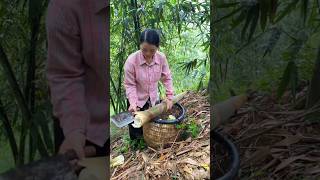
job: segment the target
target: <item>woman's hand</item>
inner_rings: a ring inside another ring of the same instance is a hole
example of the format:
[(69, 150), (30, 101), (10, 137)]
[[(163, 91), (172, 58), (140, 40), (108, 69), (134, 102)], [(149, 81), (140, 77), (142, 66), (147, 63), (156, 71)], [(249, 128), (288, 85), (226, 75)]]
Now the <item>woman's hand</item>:
[(75, 130), (76, 131), (71, 132), (68, 134), (66, 136), (64, 140), (59, 149), (59, 153), (62, 154), (66, 153), (69, 150), (73, 150), (76, 152), (78, 159), (81, 159), (85, 157), (85, 153), (84, 149), (86, 138), (84, 134), (80, 132)]
[(173, 105), (173, 101), (168, 99), (165, 99), (165, 102), (167, 106), (167, 111), (171, 109)]
[(130, 105), (128, 111), (132, 112), (136, 112), (140, 110), (140, 108), (135, 105)]

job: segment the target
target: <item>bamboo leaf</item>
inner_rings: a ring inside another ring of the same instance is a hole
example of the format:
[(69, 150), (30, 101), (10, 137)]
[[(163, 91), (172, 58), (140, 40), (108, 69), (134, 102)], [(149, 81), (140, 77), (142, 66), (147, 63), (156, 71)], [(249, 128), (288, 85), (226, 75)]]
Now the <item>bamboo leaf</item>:
[(251, 23), (250, 30), (249, 34), (248, 41), (250, 41), (254, 33), (258, 23), (260, 11), (259, 10), (259, 4), (257, 4), (254, 9), (254, 15), (253, 19)]
[[(20, 109), (22, 113), (23, 119), (22, 123), (34, 123), (31, 118), (31, 114), (29, 110), (26, 102), (23, 96), (14, 74), (11, 67), (6, 54), (1, 44), (0, 45), (0, 63), (4, 69), (4, 73), (8, 80), (9, 84), (13, 91), (15, 98)], [(39, 151), (42, 156), (47, 156), (48, 154), (42, 141), (39, 141), (37, 147)], [(23, 145), (23, 146), (20, 146), (20, 154), (22, 157), (19, 159), (21, 164), (22, 162), (23, 164), (24, 159), (23, 155), (24, 153), (24, 141), (20, 141), (20, 145)], [(33, 138), (37, 138), (40, 135), (37, 129), (31, 131)], [(29, 129), (29, 127), (22, 127), (22, 138), (25, 138), (26, 134), (26, 133)]]
[(4, 109), (4, 107), (0, 98), (0, 119), (2, 122), (5, 134), (8, 139), (10, 145), (12, 156), (13, 154), (14, 161), (16, 165), (18, 163), (18, 159), (19, 155), (17, 143), (15, 138), (13, 129), (11, 125), (7, 115)]
[(241, 39), (244, 39), (246, 31), (253, 17), (254, 17), (255, 9), (256, 6), (252, 6), (252, 8), (251, 6), (247, 14), (246, 21), (242, 29), (241, 34)]
[(237, 50), (236, 50), (235, 54), (237, 54), (244, 49), (250, 45), (255, 42), (261, 37), (262, 37), (265, 32), (268, 32), (266, 31), (264, 32), (262, 32), (251, 40), (252, 41), (248, 41), (242, 46)]
[(213, 22), (213, 24), (217, 24), (217, 23), (221, 22), (221, 21), (231, 17), (235, 14), (239, 12), (239, 11), (243, 9), (243, 7), (238, 7), (240, 8), (237, 8), (228, 14)]
[(203, 82), (205, 75), (206, 74), (202, 72), (200, 78), (199, 83), (197, 89), (197, 91), (201, 90), (203, 87)]
[(240, 23), (244, 21), (245, 17), (246, 17), (247, 11), (244, 10), (242, 11), (241, 12), (237, 18), (233, 21), (231, 26), (231, 30), (238, 26)]
[(288, 4), (286, 8), (284, 10), (279, 16), (276, 20), (276, 22), (278, 22), (287, 15), (294, 10), (296, 6), (299, 1), (300, 0), (293, 0), (292, 2)]
[(281, 31), (277, 28), (272, 28), (271, 37), (270, 36), (269, 41), (265, 51), (263, 57), (267, 54), (269, 53), (270, 54), (280, 38), (281, 34)]
[(39, 128), (40, 127), (42, 134), (42, 136), (46, 145), (47, 149), (52, 150), (54, 149), (52, 135), (53, 137), (53, 135), (50, 130), (49, 125), (49, 121), (44, 112), (38, 112), (35, 118), (38, 123)]
[(303, 19), (303, 23), (305, 24), (307, 17), (308, 7), (309, 1), (307, 0), (302, 0), (301, 10), (301, 14)]

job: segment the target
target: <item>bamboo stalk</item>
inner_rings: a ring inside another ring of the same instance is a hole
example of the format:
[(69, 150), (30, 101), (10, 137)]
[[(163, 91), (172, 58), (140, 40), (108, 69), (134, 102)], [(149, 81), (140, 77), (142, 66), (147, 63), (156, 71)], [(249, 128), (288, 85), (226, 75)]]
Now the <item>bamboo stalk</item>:
[(12, 127), (9, 120), (7, 115), (4, 109), (0, 98), (0, 120), (2, 120), (5, 133), (9, 141), (10, 146), (11, 150), (14, 160), (15, 164), (17, 164), (18, 156), (19, 156), (18, 152), (18, 148), (17, 144)]
[[(148, 122), (152, 119), (160, 115), (165, 112), (166, 112), (167, 106), (168, 105), (164, 102), (161, 103), (156, 105), (147, 110), (135, 112), (135, 119), (133, 125), (133, 127), (138, 128), (142, 127), (144, 124)], [(179, 101), (185, 96), (186, 92), (184, 92), (175, 96), (172, 101), (173, 101), (173, 104), (177, 103)]]
[[(24, 121), (32, 123), (31, 114), (31, 113), (28, 108), (27, 104), (24, 97), (23, 96), (12, 69), (7, 56), (1, 44), (0, 45), (0, 63), (4, 69), (4, 73), (8, 80), (9, 84), (13, 91), (15, 98), (20, 109), (22, 113), (23, 122)], [(37, 147), (39, 151), (42, 156), (47, 156), (48, 154), (45, 147), (44, 143), (41, 138), (41, 136), (38, 130), (35, 129), (29, 133), (32, 133), (32, 137), (39, 140), (37, 145), (39, 146)], [(21, 158), (21, 155), (18, 163), (24, 163), (24, 158)], [(20, 149), (20, 153), (22, 153), (21, 147)]]

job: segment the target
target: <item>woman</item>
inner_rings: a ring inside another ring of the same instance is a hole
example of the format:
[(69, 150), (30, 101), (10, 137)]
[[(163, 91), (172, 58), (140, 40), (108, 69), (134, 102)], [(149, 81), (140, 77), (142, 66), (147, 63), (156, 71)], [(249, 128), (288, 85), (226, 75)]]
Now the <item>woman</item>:
[[(90, 1), (84, 0), (63, 2), (59, 0), (54, 0), (49, 2), (46, 20), (46, 27), (48, 47), (48, 58), (46, 62), (46, 73), (50, 91), (51, 100), (53, 107), (55, 148), (56, 152), (63, 154), (70, 150), (74, 150), (80, 159), (87, 156), (87, 147), (94, 147), (95, 156), (106, 156), (109, 152), (110, 140), (106, 134), (109, 128), (107, 120), (109, 115), (107, 111), (108, 103), (105, 98), (108, 90), (107, 76), (107, 68), (100, 68), (108, 66), (105, 60), (109, 55), (109, 51), (105, 51), (109, 33), (105, 29), (108, 22), (104, 20), (105, 14), (109, 12), (108, 2), (104, 0), (96, 0)], [(89, 4), (88, 8), (83, 9), (80, 4)], [(95, 11), (99, 10), (99, 15)]]
[[(166, 97), (165, 101), (167, 105), (167, 109), (171, 109), (172, 105), (173, 91), (172, 79), (171, 74), (167, 60), (165, 55), (159, 51), (160, 38), (158, 33), (152, 29), (146, 29), (141, 33), (140, 38), (140, 50), (135, 52), (130, 55), (126, 61), (124, 68), (125, 75), (124, 84), (128, 101), (128, 111), (135, 112), (141, 110), (147, 110), (150, 106), (154, 106), (159, 99), (158, 94), (158, 82), (161, 81), (166, 89)], [(130, 138), (133, 139), (141, 138), (143, 134), (142, 128), (135, 128), (129, 123), (129, 130)]]

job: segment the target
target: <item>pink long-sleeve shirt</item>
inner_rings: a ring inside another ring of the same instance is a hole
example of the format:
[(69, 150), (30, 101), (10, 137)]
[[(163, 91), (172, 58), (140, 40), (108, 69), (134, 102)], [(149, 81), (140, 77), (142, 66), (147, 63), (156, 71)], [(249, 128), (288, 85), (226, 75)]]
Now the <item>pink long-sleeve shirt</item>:
[(161, 81), (165, 87), (166, 91), (166, 97), (172, 101), (173, 95), (173, 86), (171, 72), (165, 55), (161, 52), (157, 51), (153, 57), (153, 60), (149, 65), (146, 61), (140, 49), (139, 51), (131, 54), (126, 61), (124, 68), (125, 75), (124, 82), (126, 93), (127, 99), (128, 97), (130, 105), (135, 105), (142, 108), (147, 101), (150, 96), (151, 103), (153, 107), (158, 98), (158, 82)]
[(48, 42), (48, 57), (46, 65), (46, 71), (50, 89), (54, 115), (59, 119), (61, 128), (62, 128), (65, 136), (74, 131), (78, 131), (85, 134), (88, 140), (100, 146), (107, 142), (109, 131), (109, 107), (108, 103), (109, 85), (107, 75), (109, 75), (109, 37), (109, 20), (106, 18), (110, 8), (108, 0), (51, 0), (49, 4), (46, 21), (47, 36)]

